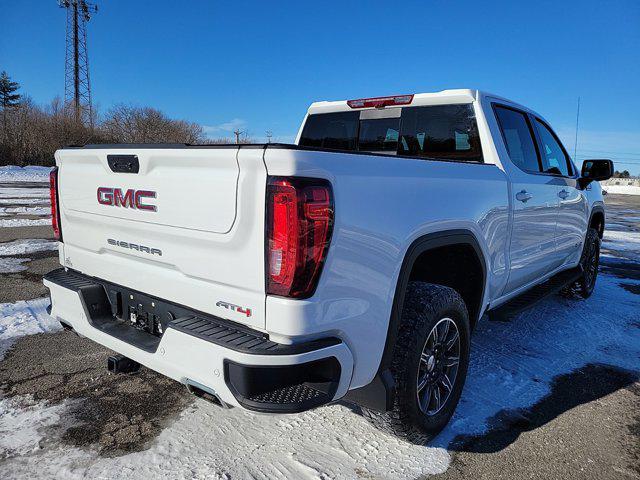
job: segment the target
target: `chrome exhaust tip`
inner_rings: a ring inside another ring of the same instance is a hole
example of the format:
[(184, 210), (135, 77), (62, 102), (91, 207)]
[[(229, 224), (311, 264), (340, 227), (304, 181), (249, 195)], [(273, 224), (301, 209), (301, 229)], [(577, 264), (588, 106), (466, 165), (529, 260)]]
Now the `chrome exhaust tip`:
[(232, 406), (223, 401), (216, 393), (214, 390), (199, 383), (191, 380), (186, 380), (186, 386), (189, 392), (195, 396), (203, 399), (207, 401), (223, 408), (228, 409), (232, 408)]

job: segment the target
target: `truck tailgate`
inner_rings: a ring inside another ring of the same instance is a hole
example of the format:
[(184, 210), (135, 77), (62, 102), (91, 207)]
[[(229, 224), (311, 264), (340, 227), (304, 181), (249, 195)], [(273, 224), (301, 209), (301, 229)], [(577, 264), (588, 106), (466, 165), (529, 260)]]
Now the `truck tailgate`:
[(132, 147), (124, 146), (71, 148), (57, 151), (58, 177), (63, 248), (61, 259), (66, 267), (164, 299), (258, 328), (264, 328), (264, 207), (266, 176), (261, 149), (226, 145), (207, 147)]

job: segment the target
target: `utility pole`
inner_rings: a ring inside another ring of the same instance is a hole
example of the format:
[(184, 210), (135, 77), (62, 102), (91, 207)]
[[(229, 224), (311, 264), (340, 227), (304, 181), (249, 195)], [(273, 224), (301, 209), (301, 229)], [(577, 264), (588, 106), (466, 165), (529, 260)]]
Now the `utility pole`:
[(86, 24), (93, 14), (97, 13), (98, 9), (97, 5), (89, 3), (85, 0), (58, 0), (59, 7), (65, 8), (67, 13), (66, 32), (65, 77), (65, 112), (74, 119), (76, 125), (85, 125), (93, 128), (92, 106), (87, 47), (87, 41)]
[(577, 104), (576, 125), (575, 132), (574, 153), (574, 161), (578, 162), (577, 161), (577, 152), (578, 132), (579, 123), (580, 105), (580, 97), (578, 97)]

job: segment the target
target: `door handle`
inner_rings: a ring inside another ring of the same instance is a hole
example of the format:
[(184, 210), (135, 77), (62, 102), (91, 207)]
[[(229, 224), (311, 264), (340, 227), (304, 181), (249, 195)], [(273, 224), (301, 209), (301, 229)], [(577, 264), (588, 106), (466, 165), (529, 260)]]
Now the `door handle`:
[(559, 193), (558, 191), (558, 195), (561, 199), (565, 199), (569, 196), (569, 192), (563, 189)]
[(526, 190), (522, 190), (516, 194), (516, 199), (521, 202), (525, 203), (533, 197), (532, 194), (528, 193)]

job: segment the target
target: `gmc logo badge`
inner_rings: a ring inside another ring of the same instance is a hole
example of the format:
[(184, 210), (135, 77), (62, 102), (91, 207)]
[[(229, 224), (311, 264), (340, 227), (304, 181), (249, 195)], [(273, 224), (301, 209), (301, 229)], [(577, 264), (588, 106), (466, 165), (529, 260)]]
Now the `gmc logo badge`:
[(157, 206), (151, 204), (145, 203), (144, 199), (151, 198), (156, 198), (157, 195), (155, 191), (139, 190), (129, 189), (124, 192), (121, 188), (102, 187), (97, 188), (97, 199), (99, 204), (104, 205), (128, 208), (149, 211), (157, 211)]

